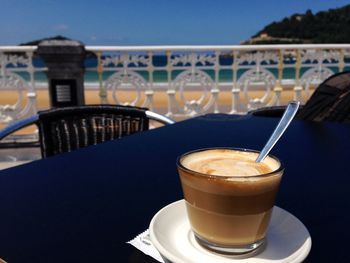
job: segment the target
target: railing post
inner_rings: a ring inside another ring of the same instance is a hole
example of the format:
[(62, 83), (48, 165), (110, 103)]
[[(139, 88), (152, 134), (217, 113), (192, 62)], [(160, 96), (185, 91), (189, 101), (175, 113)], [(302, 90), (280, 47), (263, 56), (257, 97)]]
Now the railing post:
[(35, 84), (34, 75), (35, 69), (33, 65), (33, 52), (27, 52), (28, 60), (28, 69), (30, 77), (30, 83), (29, 87), (30, 89), (31, 90), (27, 91), (27, 95), (29, 102), (30, 106), (30, 110), (33, 115), (37, 113), (37, 99), (36, 101), (37, 96), (35, 88)]
[(294, 100), (302, 102), (302, 93), (303, 87), (301, 86), (300, 79), (301, 60), (301, 58), (300, 49), (297, 49), (296, 51), (296, 55), (295, 72), (295, 84), (296, 84), (294, 88)]
[(143, 106), (148, 108), (151, 110), (153, 110), (153, 101), (154, 89), (153, 91), (154, 83), (154, 78), (153, 73), (154, 75), (153, 57), (153, 53), (154, 52), (150, 51), (146, 54), (148, 54), (148, 59), (149, 57), (147, 68), (149, 76), (149, 82), (147, 86), (147, 90), (145, 90), (145, 93), (146, 99)]
[(232, 81), (232, 91), (231, 89), (232, 95), (232, 108), (230, 112), (230, 114), (234, 114), (238, 112), (240, 103), (240, 90), (241, 89), (237, 88), (237, 78), (238, 60), (238, 53), (237, 51), (233, 51), (232, 56), (233, 54), (232, 73), (233, 78)]
[(269, 106), (280, 106), (281, 102), (281, 93), (283, 92), (283, 88), (281, 84), (282, 82), (283, 75), (284, 61), (284, 50), (282, 49), (281, 48), (278, 52), (278, 73), (277, 80), (275, 86), (273, 90), (274, 92), (274, 97), (273, 97)]
[(173, 110), (173, 104), (174, 106), (176, 102), (175, 95), (176, 93), (174, 89), (171, 84), (172, 79), (171, 75), (172, 73), (171, 56), (171, 52), (172, 51), (168, 50), (166, 52), (167, 59), (167, 63), (166, 67), (167, 75), (168, 87), (167, 91), (168, 99), (168, 111), (166, 115), (169, 117), (172, 117), (173, 115), (172, 108)]
[(99, 84), (99, 93), (101, 104), (106, 104), (108, 103), (107, 94), (106, 88), (104, 87), (103, 82), (103, 69), (102, 52), (97, 52), (97, 69)]
[(344, 49), (342, 49), (340, 50), (339, 63), (339, 67), (338, 65), (339, 69), (339, 72), (343, 72), (345, 67), (345, 60), (344, 62), (345, 53)]
[(0, 76), (5, 77), (5, 73), (6, 63), (5, 55), (4, 53), (0, 51)]
[(215, 85), (213, 89), (211, 91), (212, 97), (213, 95), (214, 113), (219, 113), (218, 102), (218, 98), (220, 91), (218, 87), (219, 85), (219, 77), (220, 63), (219, 59), (221, 54), (220, 51), (215, 51), (215, 63), (214, 67), (215, 73)]

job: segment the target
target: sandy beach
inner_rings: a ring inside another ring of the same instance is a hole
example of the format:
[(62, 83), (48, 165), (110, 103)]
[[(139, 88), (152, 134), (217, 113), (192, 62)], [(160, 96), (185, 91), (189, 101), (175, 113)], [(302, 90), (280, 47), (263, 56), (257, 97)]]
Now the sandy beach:
[[(167, 112), (168, 102), (168, 96), (165, 90), (158, 90), (160, 91), (155, 91), (153, 99), (154, 101), (153, 106), (153, 110), (160, 113), (164, 114)], [(219, 95), (219, 108), (220, 112), (225, 113), (229, 113), (231, 109), (232, 101), (232, 93), (229, 91), (222, 91)], [(47, 89), (37, 89), (37, 109), (42, 110), (50, 108), (50, 104), (49, 97)], [(11, 91), (0, 91), (0, 105), (4, 105), (13, 104), (17, 101), (18, 97), (18, 93)], [(89, 89), (85, 91), (85, 100), (86, 104), (99, 104), (101, 103), (99, 95), (99, 91), (95, 89)], [(118, 94), (118, 99), (122, 102), (132, 101), (136, 96), (135, 92), (125, 91), (119, 91)], [(281, 104), (285, 104), (289, 101), (293, 99), (294, 92), (291, 89), (283, 91), (282, 95)], [(190, 91), (186, 93), (186, 99), (190, 100), (199, 98), (201, 94), (198, 92)], [(254, 91), (249, 93), (251, 97), (260, 97), (263, 95), (262, 91)], [(107, 96), (109, 103), (113, 104), (112, 92), (108, 92)], [(27, 102), (26, 94), (24, 93), (23, 105), (25, 105)], [(241, 98), (242, 102), (245, 100), (242, 93)], [(4, 127), (4, 124), (0, 124), (0, 127)]]
[[(153, 99), (154, 101), (153, 109), (156, 111), (164, 112), (167, 107), (168, 103), (168, 96), (164, 90), (159, 91), (155, 91)], [(50, 107), (49, 95), (47, 89), (38, 89), (37, 92), (37, 106), (38, 110), (46, 109)], [(232, 93), (229, 91), (221, 91), (219, 95), (219, 103), (220, 107), (223, 113), (228, 112), (224, 109), (231, 107), (232, 101)], [(13, 104), (17, 101), (18, 97), (18, 93), (11, 91), (0, 91), (0, 105), (4, 105)], [(85, 100), (86, 104), (99, 104), (101, 103), (98, 90), (90, 90), (85, 90)], [(133, 100), (136, 96), (135, 92), (129, 91), (119, 91), (118, 94), (118, 99), (122, 102), (127, 102)], [(283, 91), (281, 104), (284, 104), (293, 99), (294, 92), (291, 89)], [(186, 99), (190, 100), (193, 99), (198, 99), (201, 94), (195, 91), (187, 91), (186, 94)], [(264, 93), (261, 91), (253, 91), (249, 93), (251, 97), (261, 97)], [(110, 91), (107, 96), (110, 103), (113, 104), (112, 93)], [(24, 106), (27, 102), (26, 95), (24, 92), (24, 101), (23, 99)], [(242, 102), (246, 102), (242, 93), (241, 98)]]

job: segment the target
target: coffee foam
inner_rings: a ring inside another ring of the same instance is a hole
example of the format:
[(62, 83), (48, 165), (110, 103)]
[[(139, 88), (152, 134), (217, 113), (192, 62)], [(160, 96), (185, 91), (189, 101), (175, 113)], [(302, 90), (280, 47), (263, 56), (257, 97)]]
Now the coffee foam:
[(228, 149), (211, 149), (209, 150), (200, 151), (189, 154), (182, 158), (181, 162), (184, 167), (190, 170), (201, 173), (206, 174), (219, 176), (232, 177), (254, 176), (268, 173), (277, 170), (280, 165), (278, 161), (270, 157), (266, 157), (262, 163), (256, 163), (255, 161), (259, 153), (241, 151)]

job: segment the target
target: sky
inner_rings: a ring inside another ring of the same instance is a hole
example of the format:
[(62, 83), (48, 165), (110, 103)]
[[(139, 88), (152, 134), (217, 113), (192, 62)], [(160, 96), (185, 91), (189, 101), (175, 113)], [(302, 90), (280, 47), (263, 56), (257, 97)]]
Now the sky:
[(271, 22), (280, 20), (295, 13), (303, 13), (310, 8), (314, 13), (350, 4), (350, 0), (211, 0), (74, 0), (0, 0), (0, 45), (16, 45), (38, 39), (60, 35), (81, 41), (87, 45), (235, 45), (251, 37)]

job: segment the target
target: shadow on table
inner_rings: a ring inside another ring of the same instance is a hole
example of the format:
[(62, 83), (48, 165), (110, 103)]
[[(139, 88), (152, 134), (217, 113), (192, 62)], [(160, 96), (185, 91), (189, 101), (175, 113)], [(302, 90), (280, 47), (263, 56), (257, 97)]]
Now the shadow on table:
[(197, 117), (198, 120), (213, 121), (223, 121), (228, 122), (245, 120), (250, 118), (253, 116), (249, 114), (242, 115), (234, 114), (205, 114), (207, 115)]
[(136, 249), (134, 249), (133, 253), (130, 255), (129, 260), (128, 262), (131, 263), (141, 263), (139, 262), (146, 263), (152, 263), (159, 262), (149, 256), (144, 254), (144, 253)]

